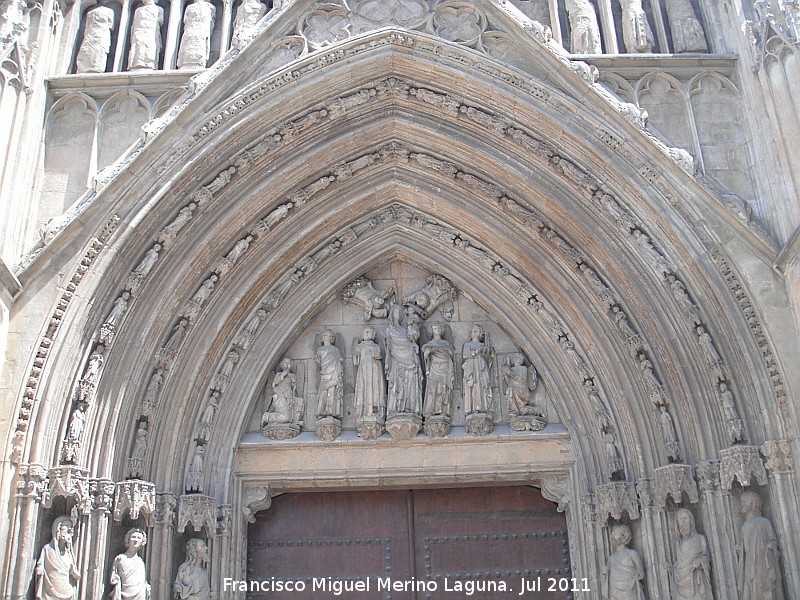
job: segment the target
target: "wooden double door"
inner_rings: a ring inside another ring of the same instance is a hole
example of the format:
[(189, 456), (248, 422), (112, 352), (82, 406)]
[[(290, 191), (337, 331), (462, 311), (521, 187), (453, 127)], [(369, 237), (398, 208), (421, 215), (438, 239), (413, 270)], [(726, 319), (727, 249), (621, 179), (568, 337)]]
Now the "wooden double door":
[(248, 531), (248, 598), (255, 600), (270, 598), (321, 598), (414, 600), (456, 598), (488, 599), (537, 598), (552, 600), (573, 597), (565, 517), (532, 486), (510, 487), (287, 494), (275, 498), (270, 509), (259, 513)]

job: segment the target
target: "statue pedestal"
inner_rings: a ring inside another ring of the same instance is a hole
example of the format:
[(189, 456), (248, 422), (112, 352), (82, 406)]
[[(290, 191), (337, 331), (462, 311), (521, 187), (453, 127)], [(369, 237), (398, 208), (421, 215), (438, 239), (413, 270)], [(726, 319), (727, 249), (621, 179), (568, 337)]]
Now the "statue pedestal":
[(491, 415), (484, 413), (473, 413), (466, 416), (465, 428), (468, 434), (478, 436), (488, 435), (493, 431), (494, 423)]
[(451, 420), (449, 416), (445, 415), (432, 415), (424, 419), (424, 430), (425, 434), (433, 438), (441, 438), (445, 437), (449, 434), (451, 427)]
[(262, 427), (262, 431), (263, 435), (272, 440), (283, 440), (295, 437), (300, 433), (301, 429), (300, 425), (295, 423), (272, 423)]
[(382, 417), (377, 415), (372, 415), (358, 419), (356, 428), (360, 438), (367, 440), (377, 439), (384, 432), (384, 422)]
[(316, 422), (316, 435), (320, 440), (327, 441), (331, 441), (337, 438), (341, 432), (341, 423), (340, 419), (330, 416), (319, 418)]
[(519, 431), (538, 431), (543, 429), (546, 425), (546, 421), (543, 417), (535, 415), (517, 415), (511, 417), (509, 421), (509, 426), (512, 430)]
[(419, 432), (422, 426), (422, 419), (419, 415), (411, 413), (398, 413), (387, 418), (386, 423), (386, 429), (394, 439), (413, 439)]

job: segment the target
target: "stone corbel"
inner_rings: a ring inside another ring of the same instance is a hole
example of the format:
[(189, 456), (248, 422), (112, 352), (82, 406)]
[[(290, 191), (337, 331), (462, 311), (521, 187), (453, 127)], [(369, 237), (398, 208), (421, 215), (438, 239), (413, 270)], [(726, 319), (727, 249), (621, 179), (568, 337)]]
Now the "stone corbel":
[(684, 493), (691, 504), (699, 502), (698, 488), (693, 476), (691, 465), (681, 464), (671, 464), (666, 466), (655, 468), (656, 503), (659, 508), (665, 509), (669, 495), (676, 504), (681, 504)]
[(138, 480), (129, 480), (116, 484), (113, 519), (119, 523), (127, 513), (131, 520), (137, 520), (142, 514), (150, 527), (155, 507), (155, 483)]
[(747, 487), (751, 485), (751, 479), (755, 479), (759, 485), (765, 485), (768, 479), (766, 471), (757, 446), (734, 446), (720, 451), (720, 484), (723, 490), (730, 491), (734, 480), (738, 480), (742, 487)]
[(794, 462), (790, 442), (786, 440), (771, 440), (764, 443), (761, 447), (761, 452), (766, 458), (766, 468), (773, 474), (794, 472)]
[(270, 508), (274, 494), (269, 486), (258, 486), (254, 487), (248, 487), (243, 490), (243, 513), (248, 523), (254, 523), (256, 513)]
[(215, 535), (217, 528), (217, 514), (218, 508), (216, 499), (212, 497), (199, 494), (187, 494), (180, 497), (178, 505), (179, 506), (177, 528), (178, 533), (183, 533), (191, 522), (194, 533), (199, 533), (204, 528), (209, 539)]
[(635, 483), (627, 482), (610, 482), (596, 487), (595, 490), (597, 518), (602, 522), (607, 522), (609, 517), (619, 520), (626, 511), (631, 520), (636, 520), (640, 518), (640, 513)]
[(562, 514), (569, 506), (571, 500), (569, 478), (567, 474), (557, 474), (545, 477), (541, 481), (541, 491), (544, 498), (557, 503), (557, 511)]
[(48, 472), (48, 484), (42, 495), (42, 507), (51, 508), (53, 499), (58, 497), (71, 498), (75, 500), (80, 511), (84, 515), (88, 515), (92, 507), (92, 500), (89, 490), (89, 484), (88, 469), (73, 466), (60, 466), (50, 468)]

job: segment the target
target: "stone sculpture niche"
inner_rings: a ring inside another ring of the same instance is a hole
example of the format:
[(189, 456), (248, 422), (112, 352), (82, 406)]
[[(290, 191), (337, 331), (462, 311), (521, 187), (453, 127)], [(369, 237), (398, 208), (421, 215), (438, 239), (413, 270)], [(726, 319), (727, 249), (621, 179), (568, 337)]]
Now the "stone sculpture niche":
[(281, 361), (279, 369), (275, 373), (270, 385), (265, 391), (267, 398), (266, 407), (261, 419), (262, 431), (265, 436), (274, 440), (288, 439), (296, 436), (300, 433), (303, 422), (304, 398), (298, 394), (298, 378), (293, 368), (293, 361), (287, 357)]

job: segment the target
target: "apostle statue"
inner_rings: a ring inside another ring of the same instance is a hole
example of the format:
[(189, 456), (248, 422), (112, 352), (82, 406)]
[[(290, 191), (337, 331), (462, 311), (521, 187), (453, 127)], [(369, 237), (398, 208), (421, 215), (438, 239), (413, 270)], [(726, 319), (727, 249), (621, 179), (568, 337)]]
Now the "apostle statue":
[(101, 73), (106, 71), (108, 55), (111, 48), (111, 36), (115, 18), (114, 10), (107, 6), (99, 5), (86, 12), (84, 35), (76, 60), (76, 73)]
[(178, 69), (198, 69), (205, 68), (210, 57), (211, 43), (211, 38), (215, 22), (216, 9), (212, 3), (207, 0), (195, 0), (186, 7), (184, 14), (184, 27), (177, 62)]
[(442, 338), (443, 328), (439, 323), (431, 326), (432, 339), (422, 346), (422, 350), (425, 363), (426, 384), (423, 408), (423, 414), (427, 417), (437, 415), (449, 416), (451, 411), (451, 401), (455, 378), (454, 347), (448, 340)]
[(619, 0), (622, 10), (622, 26), (623, 40), (628, 53), (650, 53), (654, 44), (653, 34), (644, 11), (641, 0)]
[(74, 529), (72, 518), (65, 516), (57, 517), (52, 526), (52, 539), (41, 551), (36, 567), (36, 583), (35, 596), (36, 600), (75, 600), (77, 596), (80, 574), (77, 568), (72, 546), (72, 540)]
[[(128, 70), (154, 70), (158, 68), (161, 49), (162, 45), (161, 30), (164, 20), (164, 10), (156, 4), (155, 0), (144, 0), (143, 4), (135, 10), (131, 32), (131, 43), (128, 62)], [(158, 257), (156, 248), (155, 259)]]
[(209, 560), (207, 544), (201, 539), (193, 538), (186, 543), (186, 558), (179, 568), (173, 588), (175, 600), (208, 600), (211, 596), (207, 569)]
[(234, 31), (231, 46), (240, 50), (252, 34), (252, 30), (261, 19), (267, 13), (267, 7), (259, 0), (243, 0), (238, 6), (234, 23)]
[(597, 17), (595, 10), (589, 0), (566, 0), (565, 5), (569, 17), (570, 33), (570, 50), (572, 54), (599, 54), (601, 50), (601, 40)]
[(146, 579), (146, 570), (144, 561), (138, 554), (146, 543), (147, 539), (145, 532), (138, 528), (133, 528), (126, 533), (124, 540), (127, 550), (123, 553), (116, 556), (113, 562), (110, 583), (112, 588), (111, 600), (150, 600), (150, 586)]
[(331, 417), (340, 418), (342, 414), (343, 386), (343, 364), (341, 354), (338, 348), (334, 345), (335, 335), (332, 330), (326, 329), (322, 334), (322, 344), (315, 354), (315, 361), (319, 368), (320, 377), (318, 389), (318, 402), (317, 417)]
[(357, 370), (355, 381), (355, 416), (357, 420), (368, 418), (382, 419), (384, 415), (386, 402), (385, 385), (381, 348), (375, 341), (377, 333), (373, 327), (369, 326), (363, 329), (361, 341), (357, 345), (353, 357), (353, 363)]
[(784, 600), (777, 539), (771, 522), (761, 515), (762, 501), (759, 495), (752, 491), (745, 491), (741, 497), (741, 513), (746, 517), (741, 529), (741, 542), (737, 544), (738, 564), (737, 582), (740, 600)]
[(706, 537), (697, 533), (693, 514), (688, 509), (682, 508), (677, 511), (677, 527), (680, 539), (677, 550), (677, 558), (672, 570), (674, 585), (673, 600), (713, 600), (710, 577), (710, 557)]
[(493, 404), (490, 371), (492, 361), (491, 348), (485, 341), (487, 337), (482, 326), (475, 324), (472, 328), (470, 334), (470, 340), (464, 344), (462, 354), (464, 410), (466, 415), (474, 413), (490, 413), (493, 409)]
[(617, 525), (612, 530), (610, 537), (612, 548), (612, 552), (608, 559), (607, 567), (604, 574), (604, 598), (611, 600), (646, 600), (642, 584), (645, 575), (643, 563), (638, 552), (628, 547), (631, 541), (632, 536), (630, 528), (626, 525)]
[(387, 352), (385, 370), (388, 382), (387, 411), (389, 415), (400, 413), (422, 414), (422, 375), (418, 344), (419, 330), (415, 322), (410, 323), (406, 326), (402, 325), (402, 308), (398, 305), (393, 305), (390, 311), (390, 323), (386, 333), (386, 344)]

